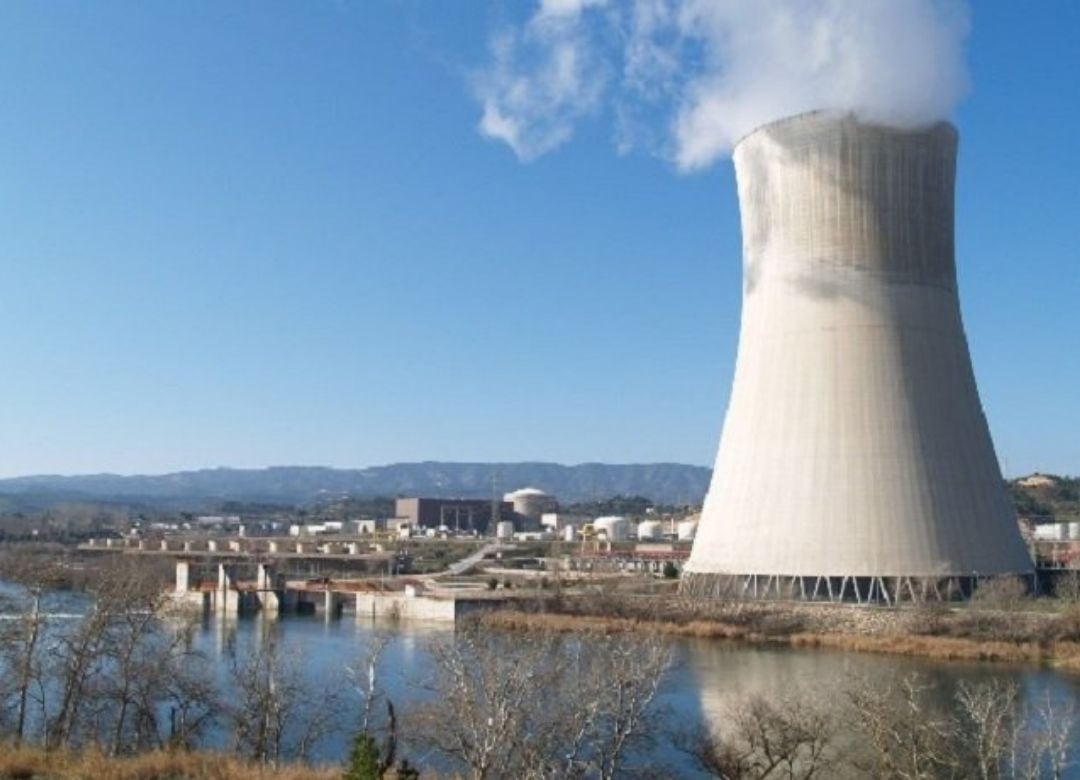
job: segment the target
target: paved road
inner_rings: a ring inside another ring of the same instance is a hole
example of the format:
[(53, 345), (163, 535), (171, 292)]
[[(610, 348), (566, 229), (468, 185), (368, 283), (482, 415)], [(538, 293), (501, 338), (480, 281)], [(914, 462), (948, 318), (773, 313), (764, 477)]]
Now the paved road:
[(486, 556), (490, 554), (502, 551), (507, 551), (515, 549), (515, 545), (509, 545), (497, 542), (492, 542), (482, 547), (470, 555), (452, 564), (446, 570), (430, 576), (436, 578), (447, 576), (458, 576), (462, 575), (475, 566)]

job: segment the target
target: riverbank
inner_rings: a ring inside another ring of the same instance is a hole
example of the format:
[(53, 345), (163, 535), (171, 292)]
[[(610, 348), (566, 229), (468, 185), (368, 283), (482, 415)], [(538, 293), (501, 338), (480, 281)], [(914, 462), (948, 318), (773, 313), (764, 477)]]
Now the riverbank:
[(795, 648), (829, 648), (849, 651), (946, 660), (1036, 663), (1080, 674), (1080, 609), (1075, 606), (1057, 610), (985, 609), (970, 605), (952, 608), (941, 606), (895, 609), (816, 604), (745, 602), (700, 606), (661, 596), (602, 600), (596, 604), (584, 599), (557, 599), (532, 608), (509, 608), (477, 616), (482, 625), (499, 630), (609, 633), (624, 632), (655, 633), (678, 637), (722, 640), (754, 645), (788, 646)]
[(77, 752), (62, 750), (49, 751), (33, 746), (0, 745), (0, 779), (7, 780), (340, 780), (344, 770), (340, 767), (315, 768), (301, 765), (267, 766), (249, 763), (222, 754), (209, 752), (171, 752), (159, 751), (128, 757), (109, 757), (96, 750)]

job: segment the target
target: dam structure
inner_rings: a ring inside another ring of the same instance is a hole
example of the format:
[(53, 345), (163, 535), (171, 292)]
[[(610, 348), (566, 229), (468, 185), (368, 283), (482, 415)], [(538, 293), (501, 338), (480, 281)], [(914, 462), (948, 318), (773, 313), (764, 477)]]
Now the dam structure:
[(789, 598), (882, 603), (968, 596), (984, 577), (1034, 573), (996, 457), (977, 389), (960, 312), (954, 254), (954, 189), (958, 132), (946, 121), (914, 131), (873, 125), (846, 114), (814, 112), (769, 123), (742, 139), (734, 149), (743, 242), (743, 288), (741, 325), (734, 379), (715, 466), (693, 549), (683, 574), (682, 591), (695, 596)]

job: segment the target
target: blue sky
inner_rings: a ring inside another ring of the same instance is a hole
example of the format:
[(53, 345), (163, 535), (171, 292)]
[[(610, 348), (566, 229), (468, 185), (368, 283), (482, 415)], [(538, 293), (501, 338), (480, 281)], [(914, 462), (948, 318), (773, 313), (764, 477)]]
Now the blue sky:
[[(0, 304), (0, 474), (162, 471), (222, 465), (310, 464), (356, 466), (412, 460), (676, 461), (709, 465), (714, 455), (734, 364), (740, 288), (738, 217), (730, 161), (687, 176), (652, 153), (616, 153), (610, 106), (597, 108), (562, 146), (527, 164), (477, 131), (481, 109), (470, 86), (495, 30), (521, 16), (518, 4), (363, 1), (359, 2), (0, 3)], [(962, 305), (982, 397), (1005, 472), (1080, 472), (1080, 266), (1075, 235), (1080, 203), (1079, 5), (1062, 0), (1037, 4), (979, 3), (973, 17), (968, 53), (973, 89), (955, 117), (961, 133), (957, 226)]]

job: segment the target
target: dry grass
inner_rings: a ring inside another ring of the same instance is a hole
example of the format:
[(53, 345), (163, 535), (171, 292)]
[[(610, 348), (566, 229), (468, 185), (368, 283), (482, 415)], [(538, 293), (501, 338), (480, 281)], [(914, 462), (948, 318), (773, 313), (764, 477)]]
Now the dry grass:
[(683, 623), (634, 618), (523, 612), (509, 609), (479, 614), (477, 618), (484, 626), (503, 630), (553, 632), (559, 633), (586, 632), (605, 634), (628, 632), (645, 632), (676, 636), (718, 639), (746, 639), (750, 633), (743, 627), (712, 621), (694, 621)]
[(46, 751), (38, 747), (0, 745), (0, 779), (9, 780), (327, 780), (341, 778), (341, 768), (315, 768), (297, 765), (287, 765), (276, 769), (243, 762), (235, 758), (214, 753), (154, 752), (132, 757), (110, 758), (95, 750), (77, 753), (65, 751)]
[[(479, 618), (485, 625), (496, 629), (521, 631), (590, 632), (604, 633), (645, 632), (684, 637), (731, 640), (754, 644), (780, 645), (801, 648), (825, 648), (946, 660), (1042, 663), (1073, 671), (1080, 671), (1080, 642), (1067, 639), (998, 640), (979, 637), (937, 636), (898, 630), (869, 634), (800, 630), (798, 621), (787, 623), (781, 616), (773, 623), (757, 621), (749, 625), (704, 619), (686, 621), (546, 613), (542, 614), (506, 610), (484, 614)], [(788, 624), (792, 630), (783, 630)]]

